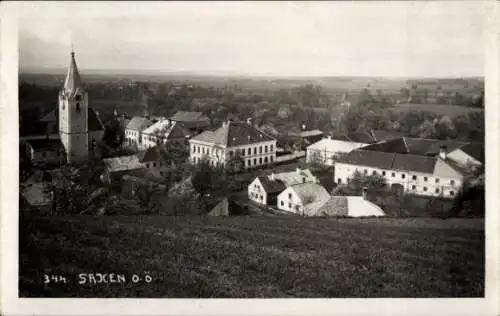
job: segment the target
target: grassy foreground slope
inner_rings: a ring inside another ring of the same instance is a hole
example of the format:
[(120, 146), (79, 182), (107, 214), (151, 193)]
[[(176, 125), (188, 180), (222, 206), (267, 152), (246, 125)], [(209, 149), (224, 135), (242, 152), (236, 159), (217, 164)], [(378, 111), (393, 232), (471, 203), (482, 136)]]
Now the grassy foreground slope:
[[(37, 297), (226, 297), (460, 297), (484, 295), (484, 233), (482, 220), (465, 219), (323, 219), (291, 217), (236, 217), (226, 218), (204, 217), (107, 217), (69, 216), (65, 217), (33, 217), (20, 219), (20, 296)], [(127, 276), (127, 283), (78, 285), (78, 273), (122, 273)], [(44, 273), (64, 274), (68, 280), (67, 284), (55, 283), (44, 285), (41, 280)], [(147, 270), (152, 278), (152, 283), (128, 281), (133, 273), (142, 275)]]

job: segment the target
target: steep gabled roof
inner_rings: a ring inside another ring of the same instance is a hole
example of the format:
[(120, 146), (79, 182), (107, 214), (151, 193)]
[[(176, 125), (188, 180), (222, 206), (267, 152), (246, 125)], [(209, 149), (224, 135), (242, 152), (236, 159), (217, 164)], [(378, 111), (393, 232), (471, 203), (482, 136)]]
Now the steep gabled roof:
[[(104, 126), (100, 118), (97, 113), (94, 109), (89, 107), (87, 115), (88, 115), (87, 123), (88, 125), (88, 131), (91, 132), (96, 131), (100, 131), (104, 130)], [(50, 123), (54, 123), (58, 126), (59, 123), (58, 118), (59, 112), (58, 114), (57, 107), (55, 107), (49, 112), (43, 115), (39, 120), (39, 122)]]
[(129, 156), (125, 156), (110, 158), (103, 159), (103, 162), (109, 171), (113, 172), (129, 170), (143, 168), (143, 166), (139, 161), (138, 157), (135, 155), (131, 155)]
[(280, 180), (270, 180), (268, 177), (264, 176), (260, 176), (258, 177), (264, 189), (267, 193), (279, 193), (286, 189), (286, 187), (284, 183)]
[(460, 149), (468, 155), (480, 162), (484, 164), (485, 160), (485, 148), (483, 143), (470, 143), (461, 147)]
[(150, 120), (144, 117), (138, 116), (134, 116), (128, 123), (125, 129), (139, 131), (141, 132), (153, 124)]
[(391, 169), (394, 159), (396, 154), (392, 153), (383, 152), (375, 151), (369, 151), (364, 149), (365, 147), (362, 149), (354, 150), (341, 157), (338, 161), (342, 163), (345, 163), (370, 167), (373, 167), (383, 169)]
[(289, 187), (291, 189), (295, 192), (302, 202), (306, 202), (309, 198), (311, 200), (307, 202), (309, 203), (304, 203), (305, 205), (321, 201), (327, 200), (330, 196), (326, 189), (319, 184), (311, 182), (309, 183), (303, 183), (294, 185)]
[[(286, 187), (290, 186), (307, 182), (305, 183), (315, 182), (315, 178), (309, 169), (296, 169), (295, 171), (287, 172), (280, 173), (267, 176), (268, 179), (272, 181), (271, 179), (274, 178), (274, 181), (278, 180), (282, 182)], [(305, 182), (304, 180), (305, 177)]]
[(64, 84), (64, 92), (71, 95), (75, 93), (80, 90), (83, 90), (83, 84), (77, 67), (74, 55), (75, 55), (74, 52), (71, 52), (71, 57), (70, 64)]
[(143, 134), (153, 135), (156, 133), (162, 132), (163, 139), (168, 140), (170, 139), (183, 138), (190, 136), (191, 132), (186, 128), (174, 121), (168, 120), (163, 120), (155, 123), (144, 130), (143, 129)]
[(404, 133), (395, 131), (379, 130), (371, 130), (370, 133), (374, 141), (390, 140), (393, 139), (400, 138), (404, 137)]
[(64, 150), (64, 147), (60, 139), (36, 139), (32, 140), (28, 140), (26, 141), (35, 151), (44, 150)]
[(163, 162), (165, 153), (161, 152), (164, 150), (162, 148), (158, 146), (154, 146), (141, 151), (136, 155), (141, 163), (150, 162)]

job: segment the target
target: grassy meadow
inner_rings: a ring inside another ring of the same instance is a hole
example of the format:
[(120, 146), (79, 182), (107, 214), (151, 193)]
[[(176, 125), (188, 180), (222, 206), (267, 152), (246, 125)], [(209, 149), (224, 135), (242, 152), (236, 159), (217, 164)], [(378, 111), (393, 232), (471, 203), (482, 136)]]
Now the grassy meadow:
[[(479, 219), (397, 219), (393, 218), (333, 219), (291, 217), (181, 217), (71, 216), (49, 217), (22, 216), (20, 220), (20, 266), (19, 296), (24, 297), (108, 297), (195, 298), (348, 297), (480, 297), (484, 295), (484, 222)], [(79, 273), (120, 273), (126, 275), (128, 281), (132, 274), (144, 275), (145, 270), (152, 277), (152, 282), (93, 284), (78, 284)], [(42, 275), (52, 273), (65, 276), (68, 282), (43, 284)]]

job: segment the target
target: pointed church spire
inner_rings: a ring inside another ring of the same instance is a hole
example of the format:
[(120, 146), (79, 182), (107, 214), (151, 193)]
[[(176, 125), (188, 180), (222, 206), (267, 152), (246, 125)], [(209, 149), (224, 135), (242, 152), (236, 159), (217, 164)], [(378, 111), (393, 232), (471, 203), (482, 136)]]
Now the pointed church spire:
[(78, 90), (83, 88), (82, 80), (81, 80), (76, 63), (75, 58), (75, 54), (72, 48), (71, 55), (71, 59), (64, 85), (64, 89), (67, 93), (72, 94), (73, 94)]

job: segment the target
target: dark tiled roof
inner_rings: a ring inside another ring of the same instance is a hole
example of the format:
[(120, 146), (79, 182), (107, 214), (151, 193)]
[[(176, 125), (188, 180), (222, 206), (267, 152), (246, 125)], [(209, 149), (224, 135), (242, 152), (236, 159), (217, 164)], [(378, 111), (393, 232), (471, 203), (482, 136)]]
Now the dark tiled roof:
[(31, 145), (31, 146), (35, 151), (40, 150), (50, 150), (48, 149), (60, 150), (64, 149), (63, 145), (60, 139), (38, 139), (34, 140), (31, 140), (25, 141)]
[(485, 159), (485, 149), (484, 144), (480, 143), (469, 143), (460, 148), (464, 152), (480, 162), (484, 163)]
[[(91, 132), (96, 131), (100, 131), (104, 130), (104, 126), (101, 120), (94, 109), (89, 107), (88, 110), (88, 131)], [(59, 124), (57, 107), (56, 107), (48, 113), (42, 116), (39, 121), (41, 122), (48, 123), (56, 123), (57, 129)]]
[(228, 147), (238, 146), (273, 140), (275, 139), (266, 133), (251, 125), (246, 123), (236, 122), (228, 122), (223, 124), (224, 125), (213, 132), (205, 132), (194, 137), (193, 140), (199, 140), (217, 144), (218, 145), (224, 145)]
[(179, 111), (178, 111), (170, 118), (171, 120), (181, 122), (192, 122), (205, 121), (209, 121), (209, 118), (204, 115), (200, 112)]
[(404, 133), (400, 132), (393, 131), (379, 130), (371, 130), (371, 135), (374, 141), (388, 140), (393, 139), (400, 138), (404, 137)]
[(416, 172), (429, 173), (433, 173), (437, 158), (435, 157), (430, 157), (414, 155), (406, 154), (396, 154), (391, 169), (398, 170), (407, 170)]
[(450, 152), (467, 144), (468, 143), (451, 140), (439, 140), (431, 139), (409, 138), (405, 138), (409, 149), (409, 153), (419, 155), (434, 155), (439, 154), (440, 149), (441, 145), (446, 147), (446, 152)]
[(389, 169), (391, 168), (396, 154), (391, 153), (372, 151), (358, 150), (354, 150), (343, 156), (338, 161), (341, 162), (352, 164), (378, 168), (383, 169)]
[(406, 143), (405, 138), (400, 138), (396, 139), (383, 141), (363, 147), (363, 150), (380, 152), (391, 153), (402, 153), (400, 154), (408, 153), (408, 148)]
[(363, 149), (355, 150), (342, 157), (341, 162), (357, 165), (372, 167), (389, 170), (400, 170), (427, 173), (433, 173), (438, 157), (432, 157), (408, 154), (391, 153), (372, 151), (366, 151)]
[(433, 156), (439, 154), (441, 146), (445, 146), (447, 152), (450, 152), (465, 145), (467, 143), (450, 140), (444, 140), (426, 139), (402, 137), (400, 138), (392, 139), (383, 141), (363, 147), (364, 150), (385, 152), (392, 153), (399, 153), (403, 154), (405, 153), (426, 156)]
[(373, 140), (371, 136), (367, 134), (359, 132), (351, 132), (353, 133), (338, 134), (333, 136), (332, 139), (336, 140), (353, 142), (369, 144), (373, 143)]
[(154, 146), (141, 151), (137, 154), (138, 158), (141, 163), (148, 162), (156, 162), (165, 161), (165, 158), (167, 154), (164, 148), (160, 146)]
[(279, 193), (286, 189), (285, 185), (282, 181), (278, 180), (273, 181), (271, 180), (266, 176), (258, 176), (259, 179), (262, 184), (262, 185), (267, 193)]

